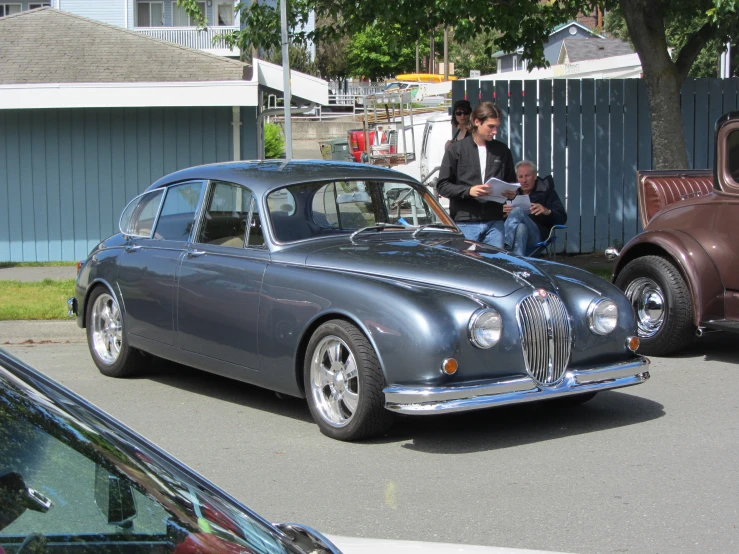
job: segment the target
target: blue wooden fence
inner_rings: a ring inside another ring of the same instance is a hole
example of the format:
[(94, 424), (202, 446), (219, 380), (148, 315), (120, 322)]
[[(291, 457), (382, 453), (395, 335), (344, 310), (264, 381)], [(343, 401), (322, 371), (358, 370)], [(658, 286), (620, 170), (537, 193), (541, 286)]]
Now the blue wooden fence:
[[(452, 101), (467, 98), (474, 106), (480, 101), (493, 101), (503, 108), (506, 120), (497, 138), (508, 144), (515, 160), (527, 159), (537, 163), (541, 175), (552, 174), (558, 194), (566, 201), (568, 216), (566, 236), (558, 246), (569, 253), (599, 252), (611, 245), (622, 245), (641, 230), (637, 210), (636, 171), (653, 168), (650, 117), (645, 82), (639, 79), (583, 80), (558, 80), (518, 81), (457, 81), (452, 84)], [(689, 163), (695, 169), (711, 168), (713, 163), (713, 126), (720, 115), (739, 108), (739, 79), (698, 79), (685, 81), (682, 91), (681, 104)]]
[[(71, 261), (83, 259), (100, 240), (118, 231), (118, 219), (127, 202), (159, 178), (175, 170), (190, 166), (233, 159), (232, 107), (188, 107), (184, 108), (153, 108), (0, 110), (0, 261)], [(244, 106), (241, 110), (242, 129), (241, 142), (242, 158), (256, 158), (256, 108)]]

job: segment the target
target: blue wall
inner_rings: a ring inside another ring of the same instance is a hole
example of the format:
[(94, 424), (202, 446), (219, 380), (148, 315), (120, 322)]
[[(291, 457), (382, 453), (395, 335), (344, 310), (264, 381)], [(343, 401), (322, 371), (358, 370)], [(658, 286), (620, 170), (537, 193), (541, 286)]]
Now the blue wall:
[[(118, 231), (118, 217), (128, 201), (160, 177), (184, 167), (233, 159), (232, 107), (208, 107), (204, 108), (143, 108), (32, 110), (0, 110), (0, 261), (71, 261), (82, 259), (102, 239)], [(256, 159), (256, 107), (242, 107), (241, 159)]]

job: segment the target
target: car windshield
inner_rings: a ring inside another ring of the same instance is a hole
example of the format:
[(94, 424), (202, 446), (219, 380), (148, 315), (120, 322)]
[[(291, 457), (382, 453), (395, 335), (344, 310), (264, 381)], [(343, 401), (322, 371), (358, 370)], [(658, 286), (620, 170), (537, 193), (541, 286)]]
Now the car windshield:
[(453, 226), (453, 222), (443, 209), (423, 187), (395, 181), (364, 181), (349, 180), (294, 185), (272, 191), (267, 197), (267, 206), (277, 242), (291, 242), (319, 236), (327, 236), (345, 233), (352, 233), (362, 228), (393, 223), (391, 230), (399, 231), (398, 224), (412, 231), (426, 225)]

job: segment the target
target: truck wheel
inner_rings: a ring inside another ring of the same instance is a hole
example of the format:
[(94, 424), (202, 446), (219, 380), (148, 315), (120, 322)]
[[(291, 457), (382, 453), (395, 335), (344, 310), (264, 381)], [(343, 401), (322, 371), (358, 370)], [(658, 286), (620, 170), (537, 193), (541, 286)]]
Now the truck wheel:
[(144, 353), (129, 346), (123, 327), (123, 318), (117, 301), (105, 287), (97, 286), (88, 298), (86, 320), (88, 345), (94, 362), (102, 374), (111, 377), (128, 377), (142, 372), (147, 369), (151, 359)]
[(374, 349), (362, 333), (353, 325), (341, 320), (332, 320), (321, 325), (315, 332), (309, 342), (304, 363), (304, 385), (311, 414), (323, 433), (332, 438), (345, 441), (353, 441), (377, 435), (388, 429), (392, 423), (393, 414), (384, 408), (384, 377)]
[(692, 321), (692, 302), (689, 288), (677, 267), (663, 257), (651, 255), (635, 259), (627, 264), (616, 279), (616, 285), (623, 291), (633, 307), (636, 318), (638, 335), (641, 341), (639, 353), (647, 355), (662, 356), (672, 353), (688, 345), (692, 340), (695, 328)]

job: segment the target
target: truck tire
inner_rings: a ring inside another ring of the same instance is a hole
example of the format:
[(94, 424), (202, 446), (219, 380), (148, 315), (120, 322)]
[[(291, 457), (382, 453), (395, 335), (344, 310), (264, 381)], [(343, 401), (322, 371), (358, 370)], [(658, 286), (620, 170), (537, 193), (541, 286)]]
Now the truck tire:
[(615, 283), (625, 294), (633, 307), (637, 323), (637, 331), (641, 342), (638, 352), (645, 355), (662, 356), (673, 353), (689, 345), (694, 337), (695, 327), (692, 320), (692, 301), (690, 291), (679, 269), (669, 260), (660, 256), (650, 255), (634, 259), (627, 264), (619, 274)]

